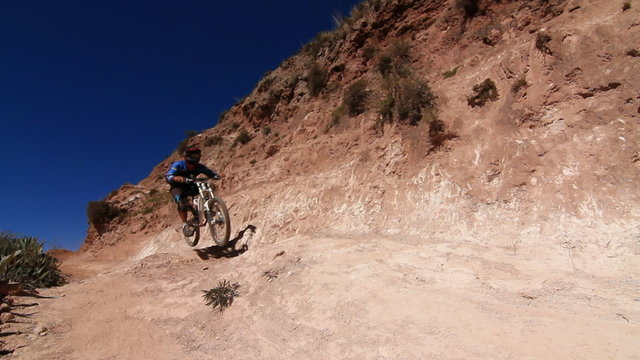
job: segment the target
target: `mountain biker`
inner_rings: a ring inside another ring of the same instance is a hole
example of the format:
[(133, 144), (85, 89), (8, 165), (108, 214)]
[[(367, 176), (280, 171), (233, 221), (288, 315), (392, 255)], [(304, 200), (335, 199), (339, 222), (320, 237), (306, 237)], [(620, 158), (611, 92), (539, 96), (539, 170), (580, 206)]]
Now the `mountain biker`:
[(177, 205), (179, 215), (182, 222), (182, 229), (183, 233), (192, 233), (187, 222), (187, 211), (192, 207), (191, 198), (198, 194), (198, 189), (196, 185), (188, 180), (194, 178), (198, 175), (203, 174), (212, 179), (220, 179), (221, 176), (200, 163), (201, 155), (201, 150), (195, 146), (188, 146), (184, 152), (184, 160), (174, 162), (166, 174), (166, 180), (170, 186), (170, 191)]

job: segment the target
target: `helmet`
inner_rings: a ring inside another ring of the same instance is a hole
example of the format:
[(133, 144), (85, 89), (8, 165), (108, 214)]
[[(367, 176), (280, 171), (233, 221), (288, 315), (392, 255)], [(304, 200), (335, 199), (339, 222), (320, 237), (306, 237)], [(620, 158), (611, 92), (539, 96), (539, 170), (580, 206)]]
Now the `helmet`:
[(194, 146), (190, 146), (185, 149), (185, 158), (188, 164), (198, 164), (200, 160), (201, 156), (201, 151), (198, 147)]

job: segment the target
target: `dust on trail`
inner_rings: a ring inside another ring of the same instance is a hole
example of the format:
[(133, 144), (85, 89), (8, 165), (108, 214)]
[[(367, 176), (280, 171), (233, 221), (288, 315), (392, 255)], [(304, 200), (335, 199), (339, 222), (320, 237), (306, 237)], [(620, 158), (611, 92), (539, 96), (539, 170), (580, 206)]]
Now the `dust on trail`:
[[(203, 247), (197, 252), (180, 243), (175, 253), (157, 253), (138, 260), (134, 259), (97, 275), (42, 293), (59, 298), (38, 300), (39, 305), (28, 326), (45, 326), (46, 336), (29, 335), (28, 346), (16, 350), (14, 359), (279, 359), (290, 358), (313, 359), (408, 359), (425, 358), (448, 359), (538, 359), (561, 358), (569, 359), (636, 358), (640, 356), (637, 340), (640, 336), (639, 283), (632, 278), (597, 276), (574, 269), (568, 257), (546, 260), (530, 257), (534, 252), (523, 250), (515, 254), (512, 250), (478, 245), (464, 239), (377, 237), (296, 236), (286, 240), (226, 257), (212, 248)], [(206, 306), (201, 294), (224, 279), (240, 283), (240, 296), (222, 313)]]

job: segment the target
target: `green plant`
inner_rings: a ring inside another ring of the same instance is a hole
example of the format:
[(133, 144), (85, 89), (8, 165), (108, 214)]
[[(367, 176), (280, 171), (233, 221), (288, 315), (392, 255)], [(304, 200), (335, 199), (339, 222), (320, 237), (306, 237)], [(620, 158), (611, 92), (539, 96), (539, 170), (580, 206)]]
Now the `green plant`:
[(456, 76), (457, 71), (460, 66), (456, 66), (456, 67), (450, 70), (446, 71), (443, 73), (443, 77), (446, 79), (454, 76), (455, 74)]
[(486, 78), (482, 83), (474, 85), (473, 90), (474, 94), (468, 98), (468, 104), (472, 107), (484, 106), (487, 101), (496, 101), (499, 97), (498, 91), (495, 82), (489, 78)]
[(89, 221), (95, 226), (100, 226), (108, 223), (115, 218), (124, 214), (124, 211), (118, 208), (111, 205), (105, 201), (92, 201), (88, 203), (86, 211)]
[(536, 37), (536, 41), (535, 45), (538, 50), (544, 53), (552, 55), (552, 52), (549, 47), (548, 44), (552, 39), (550, 35), (540, 32), (539, 32)]
[(234, 145), (235, 144), (239, 143), (243, 145), (247, 143), (252, 140), (252, 137), (247, 130), (243, 128), (236, 137), (234, 141)]
[(43, 252), (43, 243), (38, 241), (36, 237), (28, 237), (18, 236), (11, 233), (5, 232), (0, 234), (0, 277), (0, 281), (5, 282), (16, 282), (26, 287), (30, 288), (47, 287), (61, 285), (65, 283), (64, 278), (58, 268), (58, 261), (50, 255)]
[(232, 304), (235, 298), (239, 296), (237, 289), (241, 286), (237, 283), (231, 284), (228, 280), (223, 280), (218, 283), (218, 286), (207, 291), (203, 290), (202, 292), (204, 293), (203, 297), (206, 301), (206, 305), (211, 306), (215, 311), (216, 307), (221, 313)]
[(521, 89), (529, 85), (524, 77), (519, 77), (512, 86), (512, 92), (515, 93), (516, 93)]
[(205, 141), (204, 142), (204, 146), (208, 147), (212, 146), (216, 146), (222, 144), (223, 140), (223, 139), (221, 136), (217, 135), (212, 135), (214, 136), (207, 137)]
[(630, 9), (631, 7), (631, 1), (626, 1), (623, 3), (622, 10), (625, 11), (626, 11)]
[(343, 99), (343, 103), (346, 105), (349, 115), (354, 116), (358, 115), (362, 113), (366, 110), (366, 102), (368, 94), (367, 89), (367, 83), (365, 79), (360, 79), (348, 86), (345, 92)]
[(407, 65), (407, 64), (410, 59), (410, 43), (405, 39), (401, 39), (391, 44), (387, 51), (380, 56), (378, 63), (378, 71), (385, 77), (391, 74), (395, 74), (401, 77), (408, 77), (411, 73)]
[(252, 159), (250, 162), (250, 165), (254, 165), (258, 162), (257, 161), (256, 159)]
[(326, 68), (319, 64), (314, 61), (310, 66), (308, 74), (308, 86), (311, 96), (314, 97), (318, 95), (324, 88), (326, 84), (328, 76)]

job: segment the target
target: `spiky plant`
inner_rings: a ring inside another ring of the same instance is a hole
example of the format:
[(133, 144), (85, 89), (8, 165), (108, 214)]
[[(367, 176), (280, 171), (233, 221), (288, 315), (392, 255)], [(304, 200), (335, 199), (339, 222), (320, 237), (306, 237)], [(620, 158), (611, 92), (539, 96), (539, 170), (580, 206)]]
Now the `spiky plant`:
[(220, 312), (222, 312), (233, 303), (234, 298), (239, 296), (237, 289), (241, 286), (237, 283), (231, 284), (228, 280), (223, 280), (218, 283), (218, 286), (207, 291), (203, 290), (204, 295), (203, 296), (206, 302), (206, 305), (210, 305), (214, 310), (218, 308)]
[(0, 256), (2, 259), (0, 267), (0, 281), (15, 282), (30, 288), (47, 287), (61, 285), (65, 282), (61, 272), (58, 269), (57, 259), (43, 252), (43, 244), (34, 237), (20, 237), (10, 233), (0, 233)]

